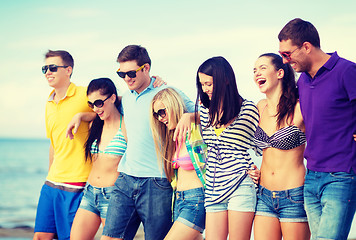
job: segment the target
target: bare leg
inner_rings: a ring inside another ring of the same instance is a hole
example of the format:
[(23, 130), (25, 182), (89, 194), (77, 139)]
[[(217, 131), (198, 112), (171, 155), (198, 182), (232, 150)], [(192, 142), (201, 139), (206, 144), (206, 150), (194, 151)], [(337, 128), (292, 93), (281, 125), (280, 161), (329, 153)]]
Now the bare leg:
[(101, 223), (101, 218), (97, 215), (94, 213), (87, 210), (82, 209), (78, 209), (74, 219), (71, 231), (71, 237), (70, 235), (71, 240), (92, 240), (95, 236)]
[(180, 240), (191, 239), (202, 240), (202, 234), (198, 231), (187, 226), (180, 222), (174, 222), (174, 223), (167, 235), (166, 234), (165, 240)]
[(223, 211), (219, 212), (207, 212), (206, 215), (206, 231), (205, 229), (206, 236), (206, 240), (226, 240), (228, 235), (228, 211)]
[(310, 239), (310, 232), (309, 227), (307, 222), (300, 222), (302, 223), (296, 222), (291, 223), (287, 222), (282, 222), (281, 224), (283, 239), (286, 240), (305, 240)]
[(254, 223), (254, 236), (255, 240), (281, 240), (282, 238), (282, 232), (280, 223), (278, 219), (274, 217), (260, 216), (255, 216)]
[(250, 240), (251, 233), (253, 220), (254, 218), (254, 212), (242, 212), (229, 210), (228, 213), (229, 238), (231, 240)]

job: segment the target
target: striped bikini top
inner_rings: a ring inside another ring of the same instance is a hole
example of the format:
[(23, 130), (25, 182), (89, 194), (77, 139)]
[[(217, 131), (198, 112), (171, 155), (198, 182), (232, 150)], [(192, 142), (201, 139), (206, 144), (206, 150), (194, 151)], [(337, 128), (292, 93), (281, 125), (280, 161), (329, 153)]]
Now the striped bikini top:
[[(284, 150), (289, 150), (297, 147), (306, 143), (306, 138), (305, 133), (300, 130), (296, 125), (292, 125), (280, 129), (270, 136), (267, 135), (263, 129), (259, 126), (257, 126), (254, 136), (254, 141), (257, 146), (262, 149), (268, 148), (270, 147), (279, 149)], [(263, 110), (261, 114), (262, 116)]]
[(94, 141), (91, 147), (91, 153), (94, 154), (101, 153), (110, 154), (114, 155), (121, 156), (125, 153), (127, 147), (127, 143), (123, 135), (121, 127), (122, 120), (122, 116), (120, 116), (120, 127), (117, 133), (106, 147), (105, 150), (100, 150), (97, 144), (97, 140)]

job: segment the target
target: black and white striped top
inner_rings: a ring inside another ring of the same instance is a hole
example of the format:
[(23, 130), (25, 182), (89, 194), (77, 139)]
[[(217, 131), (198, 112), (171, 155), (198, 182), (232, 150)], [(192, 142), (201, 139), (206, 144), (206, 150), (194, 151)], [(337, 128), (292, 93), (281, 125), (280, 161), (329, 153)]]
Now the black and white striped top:
[(204, 142), (208, 145), (208, 153), (206, 177), (205, 206), (207, 206), (221, 202), (230, 196), (234, 192), (245, 177), (253, 162), (247, 150), (251, 149), (255, 150), (256, 154), (261, 155), (262, 153), (261, 149), (257, 148), (253, 141), (254, 134), (259, 121), (258, 109), (252, 101), (244, 100), (242, 104), (240, 112), (237, 118), (218, 136), (215, 133), (213, 127), (207, 127), (209, 119), (209, 109), (208, 109), (201, 105), (200, 110), (200, 117)]

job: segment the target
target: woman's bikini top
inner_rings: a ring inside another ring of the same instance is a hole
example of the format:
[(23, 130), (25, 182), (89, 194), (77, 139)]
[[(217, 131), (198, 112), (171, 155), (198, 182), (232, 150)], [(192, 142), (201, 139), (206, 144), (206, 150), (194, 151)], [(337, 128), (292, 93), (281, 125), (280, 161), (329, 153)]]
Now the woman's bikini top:
[[(258, 125), (254, 135), (254, 142), (259, 148), (263, 149), (271, 147), (283, 150), (289, 150), (297, 147), (301, 145), (305, 144), (306, 140), (305, 133), (303, 132), (296, 126), (292, 122), (292, 125), (280, 129), (270, 136), (267, 135), (263, 129)], [(261, 117), (263, 112), (267, 105), (262, 110)]]
[(110, 154), (114, 155), (121, 156), (125, 153), (127, 147), (127, 143), (124, 137), (121, 129), (122, 117), (121, 115), (120, 118), (120, 127), (117, 133), (106, 147), (104, 150), (100, 150), (97, 144), (97, 140), (94, 141), (91, 147), (91, 153), (94, 154), (101, 153)]
[[(184, 170), (194, 170), (194, 168), (193, 164), (189, 155), (189, 153), (185, 154), (187, 155), (181, 156), (179, 158), (175, 157), (171, 160), (173, 160), (172, 163), (173, 168), (177, 169), (180, 167)], [(179, 148), (176, 152), (175, 156), (179, 156), (179, 153), (183, 144), (180, 144)], [(176, 141), (176, 150), (177, 148), (178, 141)]]

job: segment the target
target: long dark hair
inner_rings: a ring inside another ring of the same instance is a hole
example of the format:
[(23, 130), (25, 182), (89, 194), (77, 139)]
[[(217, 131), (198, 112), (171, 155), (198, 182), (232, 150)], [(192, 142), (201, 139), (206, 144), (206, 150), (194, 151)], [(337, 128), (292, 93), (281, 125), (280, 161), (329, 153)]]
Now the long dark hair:
[[(227, 60), (220, 56), (218, 57), (214, 57), (207, 60), (198, 68), (196, 79), (196, 83), (198, 91), (197, 95), (196, 106), (196, 113), (198, 104), (199, 106), (199, 100), (207, 108), (209, 108), (209, 117), (210, 117), (208, 126), (224, 125), (228, 123), (238, 115), (240, 111), (243, 99), (239, 94), (237, 88), (235, 75), (233, 70), (231, 66)], [(202, 86), (199, 77), (198, 73), (202, 73), (212, 77), (213, 79), (213, 91), (211, 101), (207, 94), (203, 92)]]
[(299, 97), (298, 90), (296, 84), (295, 77), (295, 73), (290, 64), (284, 64), (282, 57), (276, 54), (272, 53), (261, 54), (260, 58), (261, 57), (269, 57), (276, 70), (283, 69), (284, 75), (282, 81), (282, 93), (280, 97), (279, 102), (277, 106), (277, 128), (280, 128), (283, 122), (284, 118), (286, 118), (287, 124), (291, 124), (293, 121), (295, 106), (297, 102)]
[[(87, 95), (95, 91), (100, 91), (100, 94), (109, 97), (114, 94), (116, 97), (115, 106), (119, 109), (121, 102), (117, 96), (117, 92), (116, 87), (110, 78), (99, 78), (91, 81), (88, 86), (87, 91)], [(98, 145), (100, 144), (101, 136), (104, 123), (104, 121), (100, 119), (100, 118), (97, 114), (95, 118), (93, 121), (90, 129), (88, 138), (85, 144), (85, 153), (86, 161), (92, 161), (92, 155), (90, 151), (93, 143), (96, 139)]]

